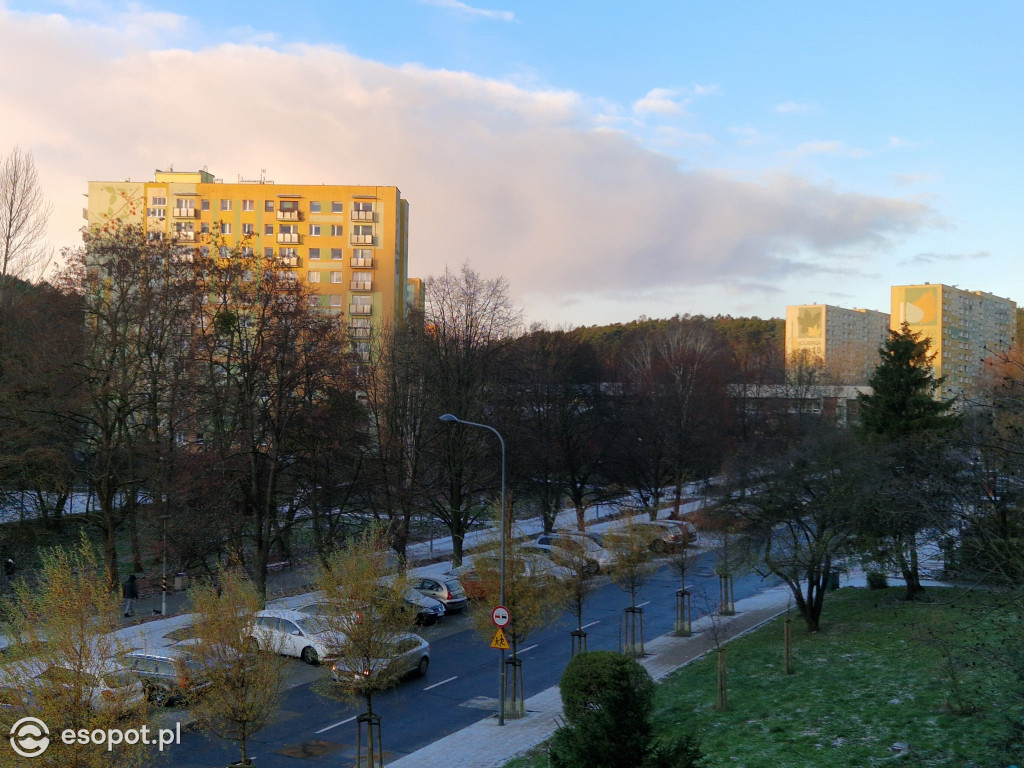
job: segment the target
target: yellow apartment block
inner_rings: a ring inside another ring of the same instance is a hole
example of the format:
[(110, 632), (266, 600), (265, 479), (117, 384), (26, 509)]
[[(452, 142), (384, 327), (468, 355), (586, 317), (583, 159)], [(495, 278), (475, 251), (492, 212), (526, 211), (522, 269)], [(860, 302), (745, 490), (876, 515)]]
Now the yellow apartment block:
[(1015, 334), (1016, 303), (1011, 300), (979, 291), (968, 291), (946, 285), (926, 283), (922, 285), (893, 286), (891, 290), (892, 328), (896, 331), (905, 320), (911, 328), (931, 340), (931, 350), (935, 355), (933, 366), (937, 375), (947, 378), (938, 395), (947, 400), (960, 395), (974, 396), (985, 383), (985, 361), (1007, 351), (1013, 346)]
[(863, 309), (848, 309), (830, 305), (814, 304), (787, 306), (785, 343), (787, 361), (791, 361), (798, 355), (805, 355), (823, 365), (826, 373), (833, 383), (848, 385), (865, 385), (879, 362), (879, 349), (889, 337), (890, 316), (885, 313)]
[(334, 309), (346, 316), (350, 338), (366, 352), (372, 329), (403, 321), (413, 302), (421, 301), (421, 281), (408, 279), (408, 204), (396, 186), (281, 184), (261, 180), (225, 183), (208, 172), (157, 171), (153, 182), (90, 181), (85, 215), (90, 229), (106, 227), (117, 221), (143, 226), (150, 239), (170, 238), (183, 243), (209, 243), (218, 232), (226, 246), (248, 249), (251, 253), (277, 256), (318, 292), (321, 306)]

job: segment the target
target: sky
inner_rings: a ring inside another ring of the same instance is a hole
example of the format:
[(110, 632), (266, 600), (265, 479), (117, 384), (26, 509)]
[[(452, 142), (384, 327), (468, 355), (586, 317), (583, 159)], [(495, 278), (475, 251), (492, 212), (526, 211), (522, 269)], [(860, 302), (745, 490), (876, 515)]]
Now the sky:
[(43, 190), (53, 204), (49, 239), (56, 250), (78, 244), (88, 180), (151, 180), (154, 169), (207, 169), (226, 181), (264, 176), (279, 183), (396, 185), (410, 204), (410, 276), (430, 277), (466, 263), (485, 278), (503, 277), (527, 321), (558, 328), (692, 314), (781, 317), (789, 304), (821, 303), (889, 311), (889, 286), (933, 282), (1024, 300), (1020, 169), (1024, 167), (1024, 101), (1022, 97), (1024, 3), (794, 1), (608, 3), (604, 0), (305, 0), (301, 3), (66, 0), (0, 3), (0, 157), (16, 146), (33, 154)]

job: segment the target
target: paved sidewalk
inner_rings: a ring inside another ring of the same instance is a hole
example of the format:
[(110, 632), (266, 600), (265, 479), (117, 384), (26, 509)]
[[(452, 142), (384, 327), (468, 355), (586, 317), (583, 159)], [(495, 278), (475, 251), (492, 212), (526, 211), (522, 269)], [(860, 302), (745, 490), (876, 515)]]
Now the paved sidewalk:
[[(388, 763), (389, 768), (497, 768), (549, 738), (557, 727), (562, 711), (559, 689), (554, 686), (526, 700), (527, 716), (521, 719), (508, 720), (503, 727), (498, 727), (496, 716), (489, 717), (433, 743), (415, 752)], [(784, 587), (776, 587), (736, 603), (736, 615), (729, 617), (705, 617), (694, 623), (694, 635), (687, 638), (665, 635), (644, 644), (647, 655), (640, 661), (656, 680), (662, 679), (676, 669), (702, 656), (715, 647), (715, 633), (720, 643), (734, 638), (785, 612), (791, 601), (789, 590)]]

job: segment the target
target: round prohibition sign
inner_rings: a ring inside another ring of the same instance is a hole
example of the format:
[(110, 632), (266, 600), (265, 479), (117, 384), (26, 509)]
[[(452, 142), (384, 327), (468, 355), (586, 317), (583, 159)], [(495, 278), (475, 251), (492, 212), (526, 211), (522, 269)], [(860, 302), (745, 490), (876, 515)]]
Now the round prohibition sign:
[(499, 605), (492, 610), (491, 617), (494, 624), (500, 628), (508, 625), (510, 618), (509, 613), (507, 608)]

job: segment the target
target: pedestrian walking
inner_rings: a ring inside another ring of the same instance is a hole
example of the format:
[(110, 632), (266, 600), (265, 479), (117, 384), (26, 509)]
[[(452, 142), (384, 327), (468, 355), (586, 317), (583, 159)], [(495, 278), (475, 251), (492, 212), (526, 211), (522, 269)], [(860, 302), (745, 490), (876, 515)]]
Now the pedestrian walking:
[(123, 612), (125, 618), (134, 615), (133, 606), (134, 602), (138, 597), (138, 593), (137, 580), (135, 574), (131, 574), (123, 585), (123, 596), (125, 600)]
[(7, 558), (4, 563), (3, 572), (4, 576), (3, 583), (3, 587), (5, 590), (12, 585), (12, 581), (15, 571), (15, 564), (12, 558)]

